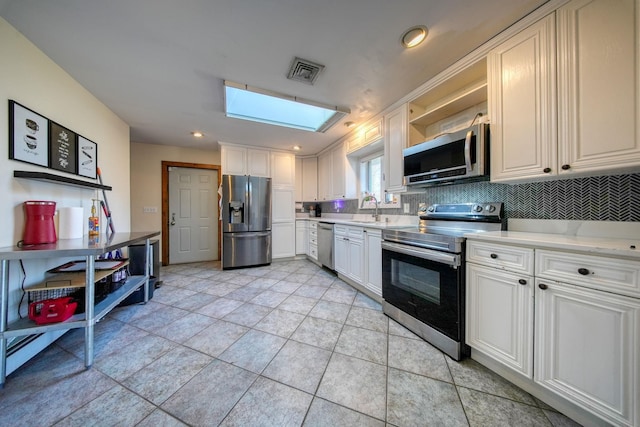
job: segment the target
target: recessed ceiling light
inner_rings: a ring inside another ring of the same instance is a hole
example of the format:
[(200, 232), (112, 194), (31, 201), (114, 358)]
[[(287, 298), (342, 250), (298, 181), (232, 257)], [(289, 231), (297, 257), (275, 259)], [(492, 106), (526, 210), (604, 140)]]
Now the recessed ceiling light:
[(401, 39), (402, 45), (406, 48), (411, 48), (417, 46), (423, 42), (426, 38), (428, 33), (428, 29), (423, 25), (419, 25), (411, 28), (406, 31), (403, 35)]
[(298, 151), (302, 148), (298, 145), (294, 145), (296, 146), (293, 146), (293, 150)]
[(202, 132), (198, 131), (194, 131), (190, 133), (192, 134), (192, 136), (196, 138), (200, 138), (204, 136), (204, 134)]

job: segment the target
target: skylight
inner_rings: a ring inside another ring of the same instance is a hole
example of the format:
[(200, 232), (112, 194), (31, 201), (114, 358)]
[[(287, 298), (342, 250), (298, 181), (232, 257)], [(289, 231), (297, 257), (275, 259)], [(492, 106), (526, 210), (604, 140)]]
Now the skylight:
[(225, 92), (226, 116), (241, 119), (315, 132), (324, 132), (345, 116), (351, 112), (347, 109), (343, 109), (268, 91), (224, 80)]

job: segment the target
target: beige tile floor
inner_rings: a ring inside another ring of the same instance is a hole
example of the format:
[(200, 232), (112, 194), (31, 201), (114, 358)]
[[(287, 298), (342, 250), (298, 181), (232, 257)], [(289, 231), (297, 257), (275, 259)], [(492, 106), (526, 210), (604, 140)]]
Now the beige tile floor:
[(74, 329), (8, 377), (5, 388), (0, 391), (0, 426), (301, 426), (568, 426), (577, 424), (470, 359), (457, 363), (383, 314), (380, 305), (309, 261), (276, 262), (266, 267), (221, 271), (217, 262), (163, 267), (162, 284), (148, 304), (117, 308), (96, 326), (95, 365), (88, 371), (83, 366), (83, 331)]

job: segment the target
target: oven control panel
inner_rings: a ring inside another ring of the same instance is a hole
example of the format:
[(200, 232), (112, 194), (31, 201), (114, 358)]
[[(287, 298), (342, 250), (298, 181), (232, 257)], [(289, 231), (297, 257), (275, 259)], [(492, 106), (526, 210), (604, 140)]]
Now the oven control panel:
[(418, 214), (421, 219), (448, 219), (471, 220), (475, 219), (490, 220), (501, 220), (503, 216), (503, 203), (499, 202), (477, 202), (474, 203), (438, 204), (426, 205), (428, 204), (419, 204)]

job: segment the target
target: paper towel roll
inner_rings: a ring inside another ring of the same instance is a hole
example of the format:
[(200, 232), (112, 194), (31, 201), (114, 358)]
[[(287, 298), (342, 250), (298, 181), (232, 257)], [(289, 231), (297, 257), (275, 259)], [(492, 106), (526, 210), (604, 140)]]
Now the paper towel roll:
[(59, 210), (59, 226), (58, 239), (68, 239), (83, 238), (84, 210), (82, 207), (61, 207)]

